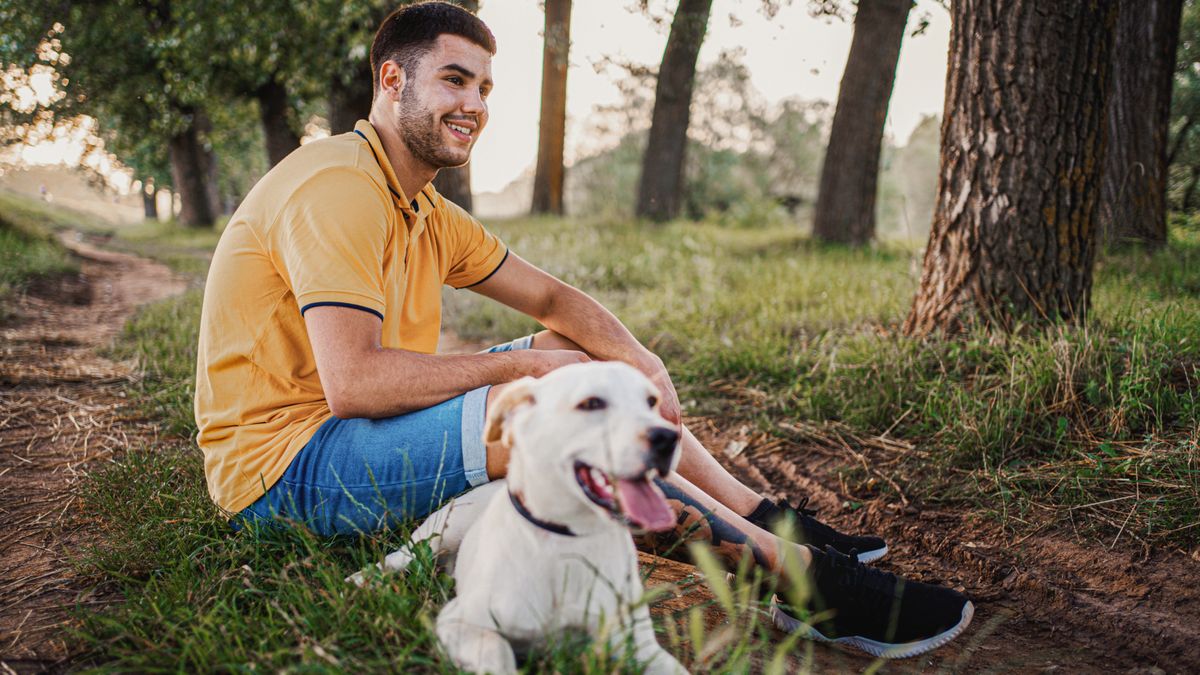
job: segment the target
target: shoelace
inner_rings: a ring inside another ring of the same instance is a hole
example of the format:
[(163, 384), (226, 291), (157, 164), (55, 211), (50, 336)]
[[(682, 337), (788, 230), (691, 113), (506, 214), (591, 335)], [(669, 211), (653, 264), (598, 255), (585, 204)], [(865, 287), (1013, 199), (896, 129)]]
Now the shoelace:
[(785, 511), (791, 511), (796, 514), (797, 524), (803, 528), (808, 530), (817, 532), (826, 537), (833, 538), (837, 533), (833, 528), (814, 518), (818, 511), (815, 509), (806, 508), (810, 498), (806, 495), (793, 506), (784, 501), (781, 508)]
[(833, 583), (845, 590), (849, 596), (868, 606), (884, 609), (896, 596), (897, 579), (894, 575), (868, 566), (858, 560), (856, 551), (852, 551), (849, 555), (840, 553), (831, 546), (825, 546), (823, 566), (816, 572), (823, 577), (827, 574), (833, 575)]

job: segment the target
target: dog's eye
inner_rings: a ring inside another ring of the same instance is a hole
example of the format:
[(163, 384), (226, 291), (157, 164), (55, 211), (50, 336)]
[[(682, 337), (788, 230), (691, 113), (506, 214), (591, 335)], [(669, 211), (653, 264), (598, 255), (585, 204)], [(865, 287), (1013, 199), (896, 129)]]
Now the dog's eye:
[(575, 407), (580, 410), (590, 411), (603, 409), (607, 407), (606, 401), (597, 397), (591, 397), (584, 400)]
[(654, 396), (649, 396), (647, 400), (649, 407), (654, 408), (658, 402), (658, 398)]

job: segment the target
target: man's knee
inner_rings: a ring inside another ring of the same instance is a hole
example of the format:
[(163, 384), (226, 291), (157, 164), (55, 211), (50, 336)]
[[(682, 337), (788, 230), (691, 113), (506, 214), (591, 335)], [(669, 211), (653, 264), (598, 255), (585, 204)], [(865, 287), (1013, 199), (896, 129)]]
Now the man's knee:
[(548, 329), (539, 332), (534, 335), (531, 344), (531, 348), (542, 350), (564, 350), (585, 351), (583, 348), (568, 338), (554, 331)]

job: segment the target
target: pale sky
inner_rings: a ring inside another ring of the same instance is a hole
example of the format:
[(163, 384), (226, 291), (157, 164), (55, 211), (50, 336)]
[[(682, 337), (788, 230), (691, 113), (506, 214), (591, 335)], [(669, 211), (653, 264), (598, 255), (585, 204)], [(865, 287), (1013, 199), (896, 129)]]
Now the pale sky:
[[(740, 48), (754, 87), (769, 104), (791, 97), (835, 102), (852, 35), (852, 22), (810, 17), (807, 0), (794, 0), (770, 20), (759, 11), (761, 0), (714, 0), (707, 34), (700, 56), (700, 67), (713, 62), (724, 50)], [(485, 0), (480, 15), (497, 36), (498, 52), (492, 65), (496, 86), (489, 100), (491, 118), (472, 155), (472, 179), (475, 192), (498, 191), (525, 171), (531, 171), (536, 159), (544, 17), (537, 0)], [(656, 66), (661, 59), (669, 23), (659, 29), (639, 13), (628, 11), (634, 0), (575, 0), (572, 15), (570, 61), (568, 79), (566, 159), (569, 166), (582, 152), (596, 147), (598, 139), (586, 138), (591, 128), (587, 121), (597, 105), (619, 103), (619, 93), (608, 72), (598, 74), (592, 66), (606, 56)], [(929, 29), (918, 37), (905, 36), (885, 131), (902, 145), (923, 116), (942, 113), (950, 18), (942, 8), (933, 8)], [(64, 134), (53, 142), (21, 149), (20, 156), (27, 164), (78, 163), (83, 143)], [(128, 190), (129, 176), (109, 174), (119, 191)], [(676, 1), (651, 3), (659, 9), (673, 11)], [(34, 81), (35, 88), (51, 90), (48, 76), (45, 82)], [(910, 31), (920, 11), (920, 6), (910, 14)]]

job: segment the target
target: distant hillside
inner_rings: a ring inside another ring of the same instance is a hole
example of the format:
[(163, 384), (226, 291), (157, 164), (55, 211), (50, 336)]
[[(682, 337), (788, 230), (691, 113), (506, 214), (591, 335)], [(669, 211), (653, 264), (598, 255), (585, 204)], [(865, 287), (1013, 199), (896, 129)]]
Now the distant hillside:
[(43, 198), (41, 187), (45, 186), (47, 199), (53, 203), (95, 216), (115, 225), (134, 223), (142, 221), (144, 212), (140, 196), (136, 194), (121, 196), (112, 191), (100, 189), (90, 184), (84, 172), (59, 165), (47, 165), (18, 168), (0, 167), (0, 188), (35, 198)]

